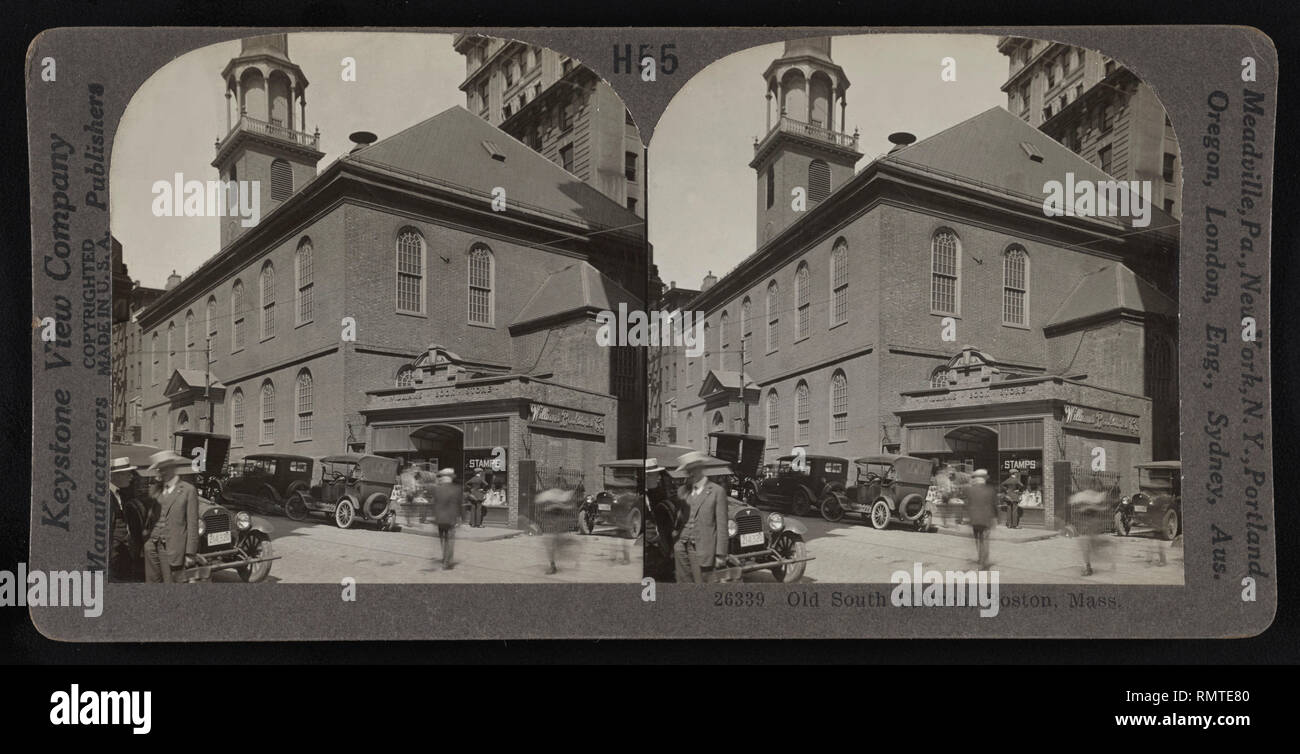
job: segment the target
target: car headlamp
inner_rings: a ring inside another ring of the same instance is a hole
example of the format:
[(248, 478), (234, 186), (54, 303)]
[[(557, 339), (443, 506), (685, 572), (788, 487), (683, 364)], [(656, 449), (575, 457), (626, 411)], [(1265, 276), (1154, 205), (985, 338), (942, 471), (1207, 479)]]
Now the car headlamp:
[(774, 531), (780, 531), (784, 526), (784, 519), (781, 513), (772, 512), (774, 513), (769, 514), (768, 521), (769, 528)]
[(727, 526), (728, 536), (731, 537), (735, 536), (737, 533), (737, 523), (733, 520), (729, 520)]
[(236, 516), (236, 521), (237, 527), (241, 530), (245, 530), (251, 528), (251, 517), (249, 513), (245, 511), (239, 511)]
[(1123, 496), (1120, 501), (1122, 505), (1126, 505), (1129, 504), (1130, 500), (1129, 501), (1129, 496)]
[(200, 518), (198, 522), (197, 530), (200, 537), (204, 536), (205, 530), (205, 524), (203, 518)]
[(595, 497), (592, 495), (587, 495), (585, 498), (585, 502), (589, 504), (595, 502)]

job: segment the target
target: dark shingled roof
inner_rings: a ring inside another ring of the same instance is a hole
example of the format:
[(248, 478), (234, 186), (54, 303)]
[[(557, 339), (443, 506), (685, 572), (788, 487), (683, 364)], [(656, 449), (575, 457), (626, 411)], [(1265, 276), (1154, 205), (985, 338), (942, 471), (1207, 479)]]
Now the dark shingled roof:
[(629, 311), (640, 309), (641, 303), (637, 297), (603, 274), (586, 261), (579, 261), (551, 274), (528, 301), (509, 327), (515, 327), (550, 318), (601, 311), (617, 311), (620, 303), (626, 304)]
[(1137, 276), (1132, 270), (1120, 263), (1110, 263), (1101, 269), (1085, 276), (1065, 299), (1046, 326), (1052, 328), (1110, 313), (1124, 311), (1148, 313), (1172, 317), (1177, 317), (1177, 303)]
[[(459, 106), (455, 106), (389, 137), (340, 158), (344, 161), (384, 169), (396, 175), (429, 179), (453, 189), (466, 190), (488, 202), (495, 187), (505, 188), (507, 207), (532, 209), (581, 223), (606, 228), (627, 228), (636, 233), (643, 222), (639, 217), (511, 136)], [(494, 151), (505, 159), (500, 161), (492, 156)]]

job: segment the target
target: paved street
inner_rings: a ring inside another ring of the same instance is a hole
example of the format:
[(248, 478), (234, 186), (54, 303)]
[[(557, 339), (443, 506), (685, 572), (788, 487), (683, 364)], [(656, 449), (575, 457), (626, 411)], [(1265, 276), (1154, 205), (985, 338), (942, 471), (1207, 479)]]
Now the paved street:
[[(280, 559), (275, 561), (268, 581), (287, 583), (339, 583), (344, 577), (353, 577), (359, 583), (468, 583), (639, 582), (642, 572), (641, 542), (620, 537), (612, 530), (587, 536), (566, 535), (558, 559), (559, 573), (549, 576), (546, 538), (510, 529), (487, 527), (476, 529), (460, 526), (455, 544), (456, 568), (446, 572), (434, 561), (439, 551), (438, 537), (408, 532), (386, 532), (365, 528), (342, 530), (325, 521), (296, 523), (283, 518), (271, 518), (275, 528), (272, 547)], [(214, 580), (239, 581), (236, 574), (226, 571)]]
[[(1082, 576), (1081, 541), (1057, 535), (1053, 530), (1024, 528), (1012, 530), (998, 527), (990, 543), (990, 557), (1002, 583), (1155, 584), (1183, 585), (1183, 550), (1142, 529), (1125, 538), (1106, 533), (1097, 540), (1102, 544), (1093, 558), (1093, 576)], [(975, 545), (968, 526), (940, 527), (938, 531), (923, 533), (899, 526), (880, 531), (872, 529), (869, 524), (844, 521), (833, 524), (813, 516), (798, 518), (808, 526), (808, 554), (818, 559), (809, 562), (803, 581), (812, 582), (888, 583), (892, 572), (911, 569), (919, 561), (925, 570), (967, 570), (975, 567)], [(773, 581), (773, 577), (766, 571), (747, 574), (746, 581)], [(1166, 563), (1159, 566), (1160, 551), (1165, 551)]]

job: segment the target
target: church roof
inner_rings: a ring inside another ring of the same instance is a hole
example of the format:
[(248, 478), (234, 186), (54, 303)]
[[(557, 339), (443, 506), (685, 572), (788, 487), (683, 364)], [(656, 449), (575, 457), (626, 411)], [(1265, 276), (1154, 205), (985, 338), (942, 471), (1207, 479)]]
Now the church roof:
[(520, 207), (589, 225), (636, 230), (644, 223), (639, 217), (534, 150), (460, 106), (455, 106), (404, 130), (345, 156), (340, 160), (379, 168), (400, 176), (424, 178), (454, 190), (467, 191), (483, 200), (485, 206), (492, 200), (494, 188), (504, 188), (508, 207)]
[(625, 304), (630, 312), (642, 306), (638, 298), (586, 261), (579, 261), (549, 275), (525, 305), (509, 327), (514, 328), (534, 322), (599, 311), (617, 311), (620, 303)]
[[(996, 106), (936, 134), (885, 156), (883, 162), (939, 174), (958, 181), (1018, 196), (1040, 204), (1045, 200), (1044, 185), (1049, 181), (1064, 182), (1067, 172), (1073, 172), (1076, 181), (1106, 181), (1115, 180), (1097, 167), (1052, 138), (1001, 107)], [(1177, 221), (1158, 207), (1153, 206), (1149, 229), (1177, 227)], [(1131, 226), (1133, 217), (1113, 218)], [(1043, 159), (1032, 159), (1031, 150)]]
[[(738, 370), (711, 370), (710, 374), (717, 382), (720, 388), (725, 389), (739, 389), (741, 385), (742, 375)], [(746, 388), (756, 388), (757, 385), (750, 375), (746, 374), (743, 377)]]
[[(164, 396), (168, 397), (192, 389), (203, 389), (205, 382), (205, 372), (201, 370), (189, 369), (175, 369), (164, 390)], [(209, 390), (224, 390), (225, 386), (214, 376), (206, 374)]]
[(1147, 313), (1173, 317), (1177, 317), (1177, 306), (1176, 302), (1139, 277), (1125, 265), (1118, 263), (1111, 263), (1085, 276), (1064, 300), (1045, 328), (1056, 328), (1075, 322), (1085, 321), (1108, 314), (1123, 312)]

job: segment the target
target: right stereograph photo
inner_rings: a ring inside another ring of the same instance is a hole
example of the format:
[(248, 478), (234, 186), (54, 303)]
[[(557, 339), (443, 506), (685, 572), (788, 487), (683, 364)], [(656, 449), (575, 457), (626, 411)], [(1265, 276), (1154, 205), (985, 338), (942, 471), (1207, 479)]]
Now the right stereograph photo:
[(997, 571), (1002, 583), (1184, 584), (1178, 404), (1178, 279), (1181, 160), (1177, 140), (1158, 95), (1119, 59), (1047, 40), (995, 36), (877, 34), (794, 39), (741, 51), (716, 61), (686, 83), (659, 120), (649, 147), (648, 232), (655, 253), (656, 311), (672, 315), (649, 351), (646, 574), (663, 581), (889, 582), (898, 571)]

